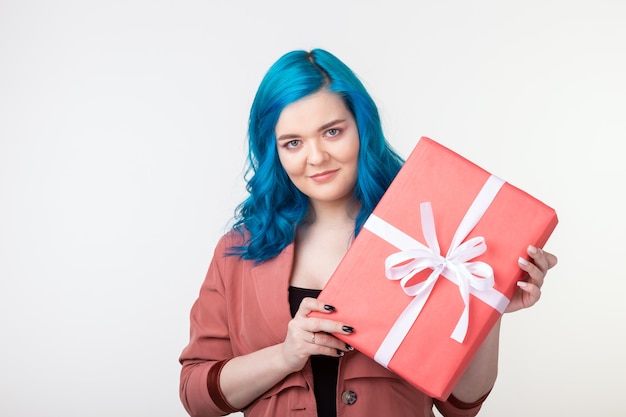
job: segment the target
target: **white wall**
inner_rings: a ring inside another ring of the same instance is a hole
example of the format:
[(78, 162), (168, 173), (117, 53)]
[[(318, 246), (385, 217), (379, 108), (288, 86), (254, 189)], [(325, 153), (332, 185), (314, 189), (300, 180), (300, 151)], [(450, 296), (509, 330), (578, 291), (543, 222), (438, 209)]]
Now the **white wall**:
[(195, 298), (217, 240), (243, 194), (242, 171), (247, 112), (256, 87), (270, 63), (290, 49), (328, 48), (356, 70), (379, 103), (389, 139), (405, 157), (422, 134), (434, 138), (555, 208), (561, 221), (546, 248), (560, 256), (560, 264), (549, 274), (541, 302), (530, 310), (505, 316), (502, 337), (501, 375), (481, 416), (550, 416), (625, 415), (622, 376), (626, 373), (623, 299), (626, 293), (623, 257), (625, 164), (622, 151), (626, 132), (626, 2), (533, 0), (521, 1), (320, 1), (307, 3), (284, 1), (1, 1), (0, 9), (0, 414), (4, 416), (186, 416), (178, 400), (178, 355), (188, 340), (188, 311)]

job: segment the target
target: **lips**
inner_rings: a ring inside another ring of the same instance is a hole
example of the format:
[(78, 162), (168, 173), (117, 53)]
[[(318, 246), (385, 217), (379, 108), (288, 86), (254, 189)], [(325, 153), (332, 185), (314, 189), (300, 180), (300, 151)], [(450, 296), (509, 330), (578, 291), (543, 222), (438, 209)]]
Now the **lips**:
[(329, 170), (318, 173), (315, 174), (310, 176), (311, 179), (316, 182), (325, 182), (331, 180), (335, 175), (338, 171), (338, 169), (334, 169), (336, 170)]

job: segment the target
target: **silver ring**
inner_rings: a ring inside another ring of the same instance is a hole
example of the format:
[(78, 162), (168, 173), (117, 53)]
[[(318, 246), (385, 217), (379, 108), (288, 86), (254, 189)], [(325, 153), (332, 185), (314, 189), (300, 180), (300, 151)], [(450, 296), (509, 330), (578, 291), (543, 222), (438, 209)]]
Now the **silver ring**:
[(315, 341), (316, 335), (314, 332), (312, 335), (312, 339), (311, 343), (314, 344), (315, 344)]

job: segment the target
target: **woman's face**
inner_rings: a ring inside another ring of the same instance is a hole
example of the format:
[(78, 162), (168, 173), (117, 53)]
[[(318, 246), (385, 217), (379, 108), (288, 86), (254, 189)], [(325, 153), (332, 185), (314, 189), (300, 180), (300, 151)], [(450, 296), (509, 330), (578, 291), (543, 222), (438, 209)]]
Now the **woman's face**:
[(281, 163), (292, 182), (301, 192), (308, 196), (314, 206), (320, 203), (337, 203), (346, 204), (352, 196), (357, 177), (357, 166), (360, 143), (357, 126), (352, 114), (338, 95), (325, 90), (322, 90), (288, 105), (284, 108), (275, 127), (278, 153)]

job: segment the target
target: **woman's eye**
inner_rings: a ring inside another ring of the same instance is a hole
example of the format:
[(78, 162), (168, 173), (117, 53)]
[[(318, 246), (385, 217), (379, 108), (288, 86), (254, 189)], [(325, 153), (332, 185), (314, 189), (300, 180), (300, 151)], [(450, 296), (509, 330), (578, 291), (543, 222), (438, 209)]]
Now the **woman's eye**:
[(287, 148), (294, 148), (298, 146), (299, 144), (299, 140), (293, 140), (286, 142), (284, 146)]
[(332, 128), (332, 129), (327, 130), (327, 136), (333, 137), (338, 135), (340, 134), (340, 130), (336, 128)]

